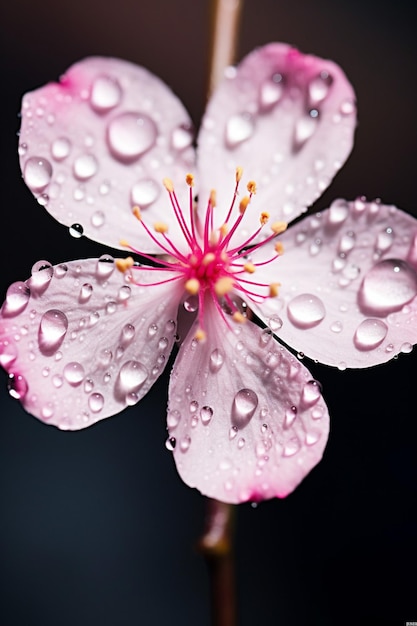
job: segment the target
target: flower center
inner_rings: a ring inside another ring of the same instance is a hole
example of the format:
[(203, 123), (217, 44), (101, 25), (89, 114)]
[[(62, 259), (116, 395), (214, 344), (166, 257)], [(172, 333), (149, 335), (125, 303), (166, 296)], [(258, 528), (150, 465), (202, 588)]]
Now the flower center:
[(152, 262), (158, 261), (159, 267), (135, 265), (132, 258), (117, 260), (117, 268), (123, 272), (137, 270), (167, 271), (172, 272), (172, 277), (146, 284), (134, 279), (131, 272), (129, 281), (137, 285), (150, 287), (173, 281), (182, 281), (185, 293), (198, 297), (198, 302), (200, 329), (197, 334), (200, 339), (204, 339), (204, 306), (207, 298), (212, 298), (222, 318), (228, 323), (225, 307), (235, 320), (241, 322), (245, 321), (245, 317), (238, 309), (232, 297), (233, 292), (245, 300), (257, 302), (277, 295), (279, 283), (269, 283), (257, 282), (252, 277), (258, 267), (274, 262), (283, 252), (282, 243), (276, 242), (272, 256), (261, 262), (251, 262), (249, 255), (275, 238), (286, 229), (287, 224), (280, 222), (271, 224), (272, 234), (264, 238), (262, 242), (258, 242), (259, 234), (269, 220), (269, 215), (265, 212), (261, 213), (259, 220), (260, 224), (250, 237), (237, 245), (233, 243), (234, 236), (256, 191), (256, 184), (251, 180), (247, 185), (248, 195), (243, 196), (239, 201), (237, 215), (235, 210), (242, 173), (241, 168), (237, 168), (235, 189), (232, 200), (224, 221), (218, 229), (214, 227), (214, 212), (217, 208), (215, 191), (211, 191), (203, 221), (198, 220), (193, 198), (194, 177), (190, 174), (185, 177), (189, 190), (188, 218), (180, 205), (171, 180), (166, 178), (163, 182), (169, 196), (172, 208), (184, 238), (187, 251), (182, 253), (184, 247), (171, 240), (168, 234), (168, 226), (162, 222), (155, 223), (152, 230), (145, 222), (139, 207), (134, 207), (133, 212), (148, 235), (161, 251), (162, 257), (155, 257), (137, 250), (124, 240), (119, 243)]

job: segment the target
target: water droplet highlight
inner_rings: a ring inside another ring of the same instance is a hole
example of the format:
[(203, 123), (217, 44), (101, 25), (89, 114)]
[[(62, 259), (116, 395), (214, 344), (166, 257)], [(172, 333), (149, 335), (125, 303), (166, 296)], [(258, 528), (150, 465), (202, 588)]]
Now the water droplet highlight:
[(51, 180), (53, 171), (52, 166), (48, 160), (42, 157), (33, 156), (27, 160), (24, 166), (23, 174), (24, 180), (28, 187), (33, 191), (38, 192), (42, 191), (47, 187)]
[(360, 323), (355, 332), (354, 339), (354, 343), (357, 348), (364, 351), (374, 349), (382, 343), (386, 336), (388, 331), (388, 327), (385, 322), (379, 319), (366, 319)]
[(233, 426), (239, 429), (244, 428), (249, 422), (253, 416), (258, 405), (258, 395), (252, 390), (244, 388), (239, 391), (235, 396), (233, 401), (231, 417)]
[(252, 136), (255, 128), (254, 119), (249, 113), (240, 113), (229, 118), (226, 128), (226, 143), (229, 148), (234, 148), (248, 139)]
[(413, 268), (404, 261), (396, 259), (388, 259), (379, 262), (372, 268), (368, 271), (362, 283), (359, 294), (359, 304), (362, 310), (378, 316), (383, 315), (387, 315), (392, 312), (400, 310), (403, 306), (412, 300), (417, 294), (417, 275)]
[(128, 163), (136, 160), (156, 144), (157, 132), (157, 128), (152, 119), (143, 113), (127, 112), (117, 116), (110, 121), (107, 130), (107, 142), (111, 153), (117, 160)]
[(115, 78), (108, 76), (99, 76), (94, 80), (91, 91), (90, 102), (91, 107), (98, 113), (104, 113), (109, 111), (114, 108), (120, 103), (122, 95), (122, 91), (118, 82)]
[(299, 328), (311, 328), (318, 325), (324, 318), (326, 314), (326, 311), (323, 302), (318, 297), (313, 294), (300, 294), (294, 298), (288, 303), (287, 308), (288, 316), (293, 325)]
[(49, 356), (55, 353), (59, 349), (63, 342), (67, 332), (68, 326), (68, 320), (66, 315), (62, 311), (55, 309), (50, 309), (43, 314), (39, 326), (38, 336), (39, 348), (43, 354)]
[(138, 180), (132, 187), (131, 190), (131, 201), (132, 205), (138, 205), (142, 210), (148, 207), (157, 200), (160, 194), (160, 187), (154, 180), (150, 178)]

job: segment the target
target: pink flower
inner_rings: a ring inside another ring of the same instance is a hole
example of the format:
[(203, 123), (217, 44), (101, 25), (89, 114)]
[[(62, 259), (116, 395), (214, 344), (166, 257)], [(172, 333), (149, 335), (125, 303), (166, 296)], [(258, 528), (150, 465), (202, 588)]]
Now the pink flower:
[[(318, 383), (276, 337), (309, 357), (340, 369), (372, 366), (410, 349), (417, 338), (417, 220), (395, 208), (360, 198), (352, 202), (337, 200), (327, 210), (303, 219), (284, 233), (286, 222), (296, 218), (324, 191), (351, 151), (356, 118), (354, 93), (342, 71), (334, 63), (303, 54), (283, 44), (271, 44), (250, 54), (237, 69), (231, 69), (209, 103), (198, 138), (197, 164), (195, 158), (191, 120), (176, 97), (156, 78), (143, 69), (115, 59), (91, 58), (72, 66), (58, 84), (50, 84), (23, 97), (20, 154), (24, 180), (44, 207), (73, 233), (140, 255), (142, 265), (127, 256), (73, 261), (53, 267), (44, 260), (34, 265), (30, 280), (10, 285), (0, 316), (0, 360), (9, 375), (9, 390), (31, 414), (62, 429), (81, 429), (139, 402), (162, 372), (179, 333), (182, 342), (170, 378), (167, 441), (183, 481), (209, 496), (230, 502), (282, 497), (292, 491), (323, 455), (330, 419)], [(254, 314), (260, 318), (262, 327), (253, 321)]]

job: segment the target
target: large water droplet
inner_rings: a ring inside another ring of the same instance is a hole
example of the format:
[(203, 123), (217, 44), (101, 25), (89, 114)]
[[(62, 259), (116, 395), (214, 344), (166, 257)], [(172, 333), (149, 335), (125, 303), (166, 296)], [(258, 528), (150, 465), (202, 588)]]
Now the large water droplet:
[(175, 449), (176, 445), (176, 438), (174, 437), (168, 437), (165, 443), (166, 448), (170, 451), (172, 451)]
[(83, 367), (80, 363), (76, 362), (69, 362), (64, 368), (63, 374), (65, 379), (69, 384), (73, 386), (77, 386), (83, 381), (85, 373)]
[(87, 283), (83, 284), (80, 290), (79, 297), (79, 299), (78, 297), (80, 303), (85, 303), (91, 298), (93, 291), (93, 287), (90, 283)]
[(194, 295), (190, 295), (184, 300), (183, 305), (186, 311), (189, 312), (195, 312), (198, 308), (199, 303), (199, 299), (198, 296)]
[(104, 279), (108, 278), (113, 273), (115, 265), (114, 264), (114, 258), (109, 255), (102, 255), (97, 262), (97, 273), (100, 279)]
[(131, 342), (135, 335), (135, 327), (131, 324), (126, 324), (123, 328), (121, 334), (121, 339), (123, 344), (125, 345)]
[(83, 234), (84, 230), (81, 224), (77, 223), (75, 223), (70, 226), (69, 231), (70, 235), (75, 238), (81, 238)]
[(212, 352), (210, 356), (210, 362), (209, 366), (212, 373), (216, 373), (220, 370), (223, 365), (224, 361), (224, 357), (223, 352), (219, 349), (215, 348)]
[(52, 144), (51, 148), (51, 152), (53, 157), (56, 161), (61, 161), (68, 157), (70, 153), (71, 149), (71, 144), (69, 140), (64, 137), (60, 137), (55, 140)]
[(143, 364), (134, 360), (126, 362), (121, 368), (119, 374), (117, 384), (117, 391), (125, 395), (133, 392), (137, 392), (144, 383), (148, 377), (148, 370)]
[(233, 401), (231, 417), (232, 423), (235, 426), (239, 429), (244, 428), (249, 422), (253, 416), (258, 405), (258, 396), (253, 390), (247, 389), (241, 389), (235, 396)]
[(284, 86), (282, 82), (282, 76), (280, 81), (272, 79), (264, 82), (261, 86), (259, 97), (260, 109), (264, 112), (271, 110), (282, 98), (284, 91)]
[(321, 395), (321, 386), (319, 382), (314, 380), (310, 380), (305, 384), (303, 388), (301, 397), (302, 401), (305, 406), (311, 406), (315, 404), (320, 399)]
[(384, 316), (392, 312), (399, 310), (417, 295), (417, 273), (404, 261), (396, 259), (388, 259), (379, 262), (372, 268), (368, 272), (363, 280), (359, 294), (359, 304), (362, 309), (375, 315)]
[(319, 324), (324, 319), (326, 312), (323, 302), (318, 297), (313, 294), (300, 294), (294, 298), (288, 303), (287, 310), (290, 321), (298, 328), (311, 328)]
[(343, 223), (347, 218), (349, 214), (349, 207), (348, 203), (344, 200), (337, 200), (332, 203), (329, 209), (328, 214), (328, 220), (329, 224), (333, 226), (337, 226)]
[(13, 343), (9, 343), (6, 339), (5, 341), (0, 341), (0, 364), (4, 369), (8, 370), (10, 366), (16, 359), (18, 355), (17, 347)]
[(384, 321), (377, 319), (367, 319), (362, 321), (356, 330), (354, 337), (355, 346), (360, 350), (371, 350), (377, 347), (382, 343), (386, 336), (388, 331), (388, 328)]
[(91, 154), (85, 154), (78, 156), (73, 165), (73, 172), (75, 177), (79, 180), (85, 181), (89, 179), (97, 173), (98, 169), (98, 163), (96, 158)]
[(47, 187), (51, 180), (53, 171), (52, 166), (48, 160), (42, 157), (35, 157), (28, 158), (24, 166), (23, 175), (25, 182), (32, 191), (42, 191)]
[(251, 137), (253, 134), (255, 126), (253, 117), (248, 113), (240, 113), (229, 118), (226, 128), (226, 143), (229, 148), (234, 148)]
[(8, 377), (8, 381), (7, 385), (9, 393), (13, 398), (18, 399), (22, 399), (26, 396), (28, 389), (28, 385), (26, 380), (21, 374), (10, 373)]
[(118, 82), (115, 78), (108, 76), (98, 76), (95, 80), (92, 86), (90, 100), (91, 107), (98, 113), (104, 113), (114, 108), (120, 103), (122, 95), (122, 91)]
[(140, 180), (133, 185), (131, 189), (131, 201), (132, 205), (139, 205), (139, 207), (143, 209), (146, 208), (156, 201), (160, 194), (160, 187), (153, 179), (149, 178), (145, 178)]
[(306, 115), (298, 120), (295, 126), (294, 131), (293, 147), (294, 151), (299, 151), (305, 144), (313, 135), (316, 130), (318, 121), (318, 117), (309, 115)]
[(93, 413), (97, 413), (101, 411), (104, 405), (104, 398), (102, 394), (97, 392), (95, 392), (90, 395), (88, 399), (88, 405), (90, 409)]
[(145, 114), (137, 112), (127, 112), (119, 115), (111, 120), (107, 128), (107, 141), (111, 154), (117, 159), (123, 162), (131, 162), (136, 160), (143, 154), (155, 145), (157, 134), (157, 128), (152, 119)]
[(3, 316), (10, 317), (20, 314), (26, 307), (30, 298), (30, 290), (26, 283), (20, 281), (12, 283), (7, 290), (5, 301), (1, 311)]
[(200, 416), (202, 424), (206, 426), (207, 425), (209, 424), (212, 418), (213, 414), (213, 409), (209, 406), (203, 406), (200, 410)]
[(55, 353), (59, 348), (64, 340), (68, 327), (68, 320), (66, 315), (62, 311), (55, 309), (50, 309), (44, 313), (41, 319), (39, 327), (38, 336), (39, 348), (43, 354), (49, 356)]
[(315, 107), (324, 100), (327, 96), (330, 88), (333, 81), (332, 76), (326, 71), (322, 71), (320, 74), (311, 80), (308, 86), (309, 103), (311, 107)]
[(49, 285), (52, 279), (54, 273), (54, 269), (50, 263), (46, 261), (39, 261), (33, 265), (31, 272), (31, 277), (29, 283), (31, 291), (38, 293), (43, 293)]

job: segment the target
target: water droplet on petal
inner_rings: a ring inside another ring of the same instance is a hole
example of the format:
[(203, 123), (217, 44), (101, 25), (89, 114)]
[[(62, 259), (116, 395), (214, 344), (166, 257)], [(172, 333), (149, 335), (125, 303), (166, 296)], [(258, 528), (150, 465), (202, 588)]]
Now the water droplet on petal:
[(118, 295), (118, 300), (120, 301), (124, 301), (128, 300), (131, 295), (131, 289), (128, 285), (124, 285), (119, 288)]
[(176, 438), (174, 437), (168, 437), (165, 443), (166, 448), (170, 451), (172, 451), (175, 449), (176, 445)]
[(389, 250), (393, 244), (394, 240), (394, 233), (392, 228), (388, 227), (380, 232), (377, 236), (375, 247), (376, 252), (380, 254), (385, 252)]
[(342, 224), (347, 218), (349, 214), (349, 206), (347, 202), (343, 200), (335, 200), (330, 207), (328, 213), (328, 221), (330, 225), (336, 226)]
[(319, 382), (314, 380), (309, 380), (304, 386), (302, 392), (302, 398), (301, 396), (302, 401), (305, 406), (311, 406), (319, 400), (321, 396), (321, 386)]
[(332, 76), (326, 71), (322, 71), (320, 74), (311, 80), (308, 86), (309, 103), (311, 107), (315, 107), (324, 100), (327, 96), (330, 88), (332, 84), (333, 80)]
[(176, 427), (179, 423), (181, 416), (179, 411), (177, 410), (169, 410), (168, 413), (167, 418), (167, 422), (168, 428), (172, 429)]
[(125, 395), (132, 392), (137, 392), (144, 383), (148, 377), (148, 369), (141, 363), (135, 360), (131, 360), (124, 363), (119, 372), (117, 383), (117, 388), (119, 392)]
[(238, 433), (238, 429), (237, 426), (232, 426), (229, 431), (229, 439), (232, 440), (236, 437)]
[(251, 137), (253, 134), (255, 127), (253, 116), (248, 113), (240, 113), (242, 114), (237, 114), (229, 118), (226, 128), (226, 143), (229, 148), (234, 148)]
[(294, 132), (293, 147), (294, 151), (298, 152), (313, 135), (316, 130), (318, 121), (318, 117), (309, 115), (303, 117), (298, 120), (295, 126)]
[(134, 112), (127, 112), (114, 117), (109, 123), (107, 130), (107, 141), (111, 154), (118, 160), (125, 162), (131, 162), (136, 160), (142, 155), (155, 145), (157, 134), (157, 127), (151, 118), (144, 113)]
[(114, 258), (109, 255), (102, 255), (97, 262), (97, 273), (100, 279), (105, 279), (109, 277), (113, 272), (115, 267), (114, 262)]
[(388, 331), (388, 327), (385, 322), (379, 319), (366, 319), (361, 322), (355, 331), (354, 340), (355, 346), (360, 350), (371, 350), (377, 347), (382, 343), (386, 336)]
[(84, 230), (81, 224), (77, 223), (75, 223), (70, 226), (69, 231), (70, 235), (75, 238), (79, 238), (82, 237)]
[(336, 321), (332, 323), (330, 327), (331, 331), (335, 333), (339, 333), (343, 330), (343, 326), (342, 322), (338, 321)]
[(8, 377), (8, 381), (7, 386), (9, 393), (13, 398), (18, 400), (22, 399), (26, 396), (28, 389), (28, 385), (26, 380), (21, 374), (10, 373)]
[(52, 309), (47, 311), (43, 314), (40, 322), (38, 335), (39, 347), (42, 353), (49, 356), (55, 353), (59, 348), (64, 340), (68, 327), (68, 320), (66, 315), (61, 311), (56, 309)]
[(90, 299), (93, 292), (93, 286), (88, 283), (84, 283), (80, 289), (79, 298), (80, 303), (85, 303)]
[(6, 297), (2, 310), (2, 314), (6, 317), (11, 317), (20, 314), (26, 307), (30, 298), (30, 290), (26, 283), (19, 281), (18, 282), (12, 283), (7, 290)]
[(104, 113), (114, 108), (120, 103), (122, 95), (122, 90), (117, 80), (109, 76), (98, 76), (95, 80), (92, 86), (90, 98), (90, 105), (97, 113)]
[(258, 395), (252, 390), (245, 388), (240, 390), (235, 396), (233, 401), (231, 417), (233, 425), (240, 429), (245, 427), (249, 422), (253, 416), (258, 405)]
[(6, 340), (4, 341), (0, 341), (0, 364), (5, 370), (9, 369), (10, 365), (15, 361), (18, 355), (18, 351), (14, 344), (10, 343)]
[(261, 86), (259, 97), (260, 105), (260, 109), (264, 112), (271, 110), (282, 98), (284, 91), (284, 87), (282, 83), (272, 79), (264, 82)]
[(51, 180), (53, 171), (52, 166), (48, 160), (42, 157), (35, 157), (28, 158), (24, 166), (23, 175), (26, 185), (33, 191), (42, 191), (47, 187)]
[(131, 342), (135, 335), (135, 327), (131, 324), (126, 324), (123, 328), (121, 334), (121, 339), (124, 345), (125, 345)]
[(283, 325), (283, 323), (282, 319), (278, 316), (274, 316), (270, 318), (269, 319), (268, 324), (270, 329), (274, 332), (275, 332), (281, 329)]
[(291, 427), (295, 420), (297, 415), (297, 407), (295, 406), (291, 406), (286, 410), (285, 414), (284, 423), (283, 425), (285, 429), (287, 429)]
[(30, 286), (31, 290), (40, 293), (44, 292), (48, 286), (52, 279), (54, 273), (54, 269), (50, 263), (46, 261), (39, 261), (33, 265), (31, 272), (31, 277), (29, 281)]
[(132, 205), (138, 205), (142, 209), (146, 208), (156, 201), (160, 194), (160, 187), (153, 179), (149, 178), (145, 178), (138, 181), (132, 186), (131, 191), (131, 201)]
[(97, 413), (101, 411), (104, 405), (104, 398), (102, 394), (100, 393), (93, 393), (89, 396), (88, 401), (88, 405), (90, 409), (93, 413)]
[(203, 406), (200, 410), (200, 416), (202, 424), (206, 426), (207, 425), (209, 424), (212, 418), (213, 414), (213, 410), (211, 407), (207, 406)]
[(181, 452), (185, 452), (188, 451), (189, 448), (191, 443), (191, 437), (188, 435), (186, 435), (180, 442), (180, 448)]
[(76, 362), (69, 362), (64, 368), (63, 374), (65, 379), (69, 384), (73, 386), (77, 386), (83, 381), (85, 373), (83, 367), (80, 363)]
[(300, 449), (300, 443), (298, 439), (297, 438), (293, 438), (286, 442), (286, 443), (284, 447), (283, 454), (284, 457), (291, 457), (295, 455)]
[(51, 151), (53, 158), (57, 161), (61, 161), (68, 157), (70, 153), (71, 149), (71, 143), (66, 137), (62, 137), (57, 139), (53, 142), (51, 147)]
[(245, 439), (243, 438), (239, 438), (238, 443), (237, 441), (237, 445), (238, 449), (242, 449), (244, 447), (245, 443)]
[(338, 251), (345, 254), (349, 252), (354, 248), (356, 240), (356, 236), (353, 231), (349, 231), (342, 235), (340, 239), (338, 247)]
[(55, 276), (58, 278), (62, 278), (67, 274), (68, 270), (68, 266), (65, 264), (59, 264), (55, 269)]
[(183, 305), (186, 311), (189, 312), (195, 312), (198, 308), (199, 303), (199, 299), (198, 296), (194, 295), (190, 295), (184, 300)]
[(412, 344), (408, 342), (404, 342), (401, 346), (400, 348), (400, 352), (406, 354), (411, 353), (413, 348), (413, 346)]
[(193, 130), (187, 125), (181, 125), (173, 130), (171, 140), (172, 146), (176, 151), (181, 151), (188, 147), (192, 144), (193, 140)]
[(160, 350), (164, 350), (168, 347), (169, 343), (168, 339), (165, 337), (161, 337), (158, 343), (158, 347)]
[(224, 356), (221, 350), (219, 349), (214, 349), (211, 354), (210, 357), (210, 363), (209, 367), (211, 372), (216, 373), (220, 370), (223, 365), (224, 361)]
[(287, 310), (290, 321), (298, 328), (311, 328), (319, 324), (324, 319), (326, 312), (323, 302), (318, 297), (313, 294), (300, 294), (294, 298), (288, 303)]
[(85, 181), (89, 179), (97, 173), (98, 169), (98, 163), (95, 157), (91, 154), (83, 154), (76, 159), (73, 165), (73, 172), (75, 177), (79, 180)]
[(155, 335), (158, 330), (158, 326), (154, 323), (150, 325), (148, 329), (148, 335), (151, 337), (155, 336)]
[(392, 312), (399, 310), (417, 295), (417, 273), (405, 261), (394, 259), (388, 259), (379, 262), (370, 269), (366, 275), (362, 283), (359, 295), (359, 301), (360, 307), (376, 315), (387, 315)]

